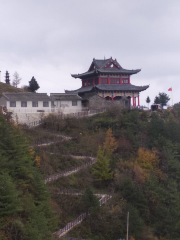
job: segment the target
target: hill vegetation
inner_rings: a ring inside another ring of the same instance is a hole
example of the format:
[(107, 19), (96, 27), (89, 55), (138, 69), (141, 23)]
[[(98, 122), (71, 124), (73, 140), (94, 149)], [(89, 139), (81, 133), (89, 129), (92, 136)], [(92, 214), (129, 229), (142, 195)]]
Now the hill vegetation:
[(0, 98), (2, 96), (2, 92), (25, 92), (25, 90), (18, 88), (15, 87), (11, 85), (4, 83), (0, 82)]
[[(168, 111), (153, 113), (136, 110), (130, 111), (118, 111), (115, 109), (102, 114), (96, 115), (90, 118), (75, 118), (59, 119), (59, 116), (50, 116), (46, 118), (41, 128), (47, 131), (56, 132), (60, 132), (64, 134), (70, 134), (73, 138), (68, 141), (58, 142), (52, 145), (46, 146), (42, 153), (48, 152), (55, 153), (60, 155), (65, 154), (88, 155), (97, 156), (100, 162), (96, 170), (104, 171), (103, 166), (107, 165), (109, 177), (102, 178), (98, 178), (94, 167), (82, 171), (75, 175), (59, 179), (48, 186), (50, 191), (62, 189), (72, 189), (76, 190), (80, 189), (84, 191), (89, 187), (95, 192), (99, 191), (113, 194), (112, 199), (108, 201), (106, 205), (99, 210), (92, 214), (80, 225), (68, 233), (69, 236), (88, 239), (118, 239), (126, 236), (126, 220), (127, 212), (130, 212), (130, 231), (131, 239), (147, 240), (164, 239), (162, 240), (179, 239), (180, 199), (179, 185), (180, 167), (180, 109), (178, 106), (170, 112)], [(60, 226), (63, 226), (71, 220), (71, 212), (63, 210), (61, 199), (59, 198), (57, 202), (57, 196), (54, 192), (53, 198), (61, 209), (63, 214), (60, 214)], [(103, 146), (108, 145), (106, 141), (108, 135), (107, 130), (112, 129), (112, 137), (116, 141), (116, 146), (110, 154), (106, 153), (102, 150)], [(69, 207), (74, 203), (73, 199), (69, 196), (66, 203)], [(82, 213), (83, 209), (76, 206), (74, 209), (78, 210), (77, 214)], [(80, 201), (78, 206), (82, 206)], [(100, 150), (97, 149), (101, 146)]]
[(11, 239), (26, 240), (52, 239), (52, 231), (56, 229), (57, 220), (51, 206), (50, 196), (43, 182), (41, 174), (38, 169), (37, 157), (35, 153), (28, 145), (19, 129), (6, 121), (1, 113), (0, 116), (0, 240)]
[[(178, 104), (173, 110), (153, 113), (136, 110), (132, 111), (113, 109), (104, 113), (84, 118), (67, 118), (63, 119), (58, 115), (50, 115), (45, 118), (41, 126), (29, 129), (25, 125), (22, 131), (7, 123), (1, 115), (0, 122), (1, 133), (0, 148), (0, 175), (1, 179), (0, 194), (0, 208), (6, 210), (0, 211), (0, 234), (10, 239), (50, 239), (53, 231), (62, 228), (85, 211), (90, 213), (84, 221), (68, 233), (67, 236), (92, 240), (100, 239), (105, 240), (114, 240), (126, 237), (126, 220), (128, 211), (130, 216), (130, 222), (129, 231), (131, 240), (179, 240), (180, 231), (180, 125), (180, 108)], [(94, 165), (82, 169), (75, 174), (64, 176), (47, 184), (48, 191), (42, 183), (42, 175), (46, 177), (81, 165), (88, 161), (88, 156), (96, 157), (97, 161)], [(100, 209), (97, 205), (97, 197), (93, 197), (93, 193), (107, 193), (112, 195), (111, 199), (106, 202)], [(1, 207), (6, 202), (7, 207)], [(28, 147), (27, 142), (33, 147)], [(72, 138), (63, 137), (68, 135)], [(76, 192), (82, 193), (77, 196)], [(18, 238), (14, 237), (16, 232)]]

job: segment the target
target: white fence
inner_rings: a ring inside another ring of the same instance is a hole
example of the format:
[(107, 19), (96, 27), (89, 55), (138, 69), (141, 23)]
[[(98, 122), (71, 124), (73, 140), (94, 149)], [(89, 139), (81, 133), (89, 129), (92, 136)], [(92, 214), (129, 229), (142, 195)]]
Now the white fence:
[(44, 179), (45, 184), (49, 182), (54, 181), (61, 177), (70, 175), (75, 173), (84, 168), (93, 164), (97, 161), (96, 158), (91, 158), (90, 161), (77, 167), (65, 172), (61, 172), (56, 174), (51, 175), (48, 177)]
[[(85, 213), (82, 214), (73, 221), (69, 223), (63, 228), (53, 234), (58, 238), (60, 238), (64, 235), (74, 227), (80, 223), (86, 218), (87, 214)], [(113, 197), (111, 195), (103, 194), (102, 193), (102, 197), (99, 201), (100, 206), (105, 203), (111, 198)]]

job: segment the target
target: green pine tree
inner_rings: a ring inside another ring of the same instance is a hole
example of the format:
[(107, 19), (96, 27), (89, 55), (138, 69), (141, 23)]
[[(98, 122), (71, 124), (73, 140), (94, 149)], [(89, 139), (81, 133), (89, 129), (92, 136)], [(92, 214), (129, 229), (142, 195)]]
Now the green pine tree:
[(106, 152), (108, 151), (106, 149), (99, 147), (99, 149), (97, 155), (97, 161), (93, 167), (92, 169), (92, 173), (94, 176), (96, 181), (102, 181), (112, 179), (113, 175), (110, 168), (110, 154)]
[(5, 120), (2, 114), (0, 114), (0, 239), (15, 239), (13, 236), (15, 235), (17, 239), (38, 240), (46, 239), (48, 240), (52, 239), (52, 233), (56, 230), (57, 224), (57, 219), (51, 207), (49, 200), (49, 195), (46, 187), (43, 182), (41, 174), (35, 162), (35, 156), (31, 154), (27, 143), (19, 129), (6, 121)]
[(146, 103), (148, 104), (148, 108), (149, 108), (149, 104), (151, 101), (149, 97), (149, 95), (146, 99)]
[(35, 78), (34, 79), (34, 75), (31, 80), (30, 82), (29, 80), (29, 85), (28, 90), (31, 92), (36, 92), (36, 90), (38, 90), (40, 88)]
[(86, 213), (96, 212), (98, 211), (100, 207), (99, 202), (96, 196), (95, 196), (90, 188), (87, 188), (82, 196), (82, 202), (85, 209)]

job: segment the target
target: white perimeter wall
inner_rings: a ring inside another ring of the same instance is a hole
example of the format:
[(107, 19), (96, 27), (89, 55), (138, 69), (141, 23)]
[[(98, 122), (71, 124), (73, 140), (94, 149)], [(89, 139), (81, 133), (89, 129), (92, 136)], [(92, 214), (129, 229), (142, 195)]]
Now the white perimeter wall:
[(65, 101), (54, 101), (56, 111), (57, 110), (58, 110), (63, 113), (68, 114), (66, 113), (71, 113), (80, 112), (82, 109), (82, 105), (81, 100), (77, 100), (77, 106), (72, 106), (72, 100), (67, 101), (69, 100)]

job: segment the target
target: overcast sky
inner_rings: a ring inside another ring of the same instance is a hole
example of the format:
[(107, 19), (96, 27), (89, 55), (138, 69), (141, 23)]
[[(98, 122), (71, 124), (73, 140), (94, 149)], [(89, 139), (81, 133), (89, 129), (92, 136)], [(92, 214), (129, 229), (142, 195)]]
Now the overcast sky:
[(0, 0), (0, 59), (1, 81), (4, 82), (5, 70), (9, 71), (11, 81), (16, 70), (22, 79), (21, 85), (28, 85), (28, 81), (34, 76), (40, 85), (38, 92), (45, 92), (49, 93), (64, 92), (64, 89), (71, 90), (75, 90), (81, 86), (81, 80), (72, 78), (71, 74), (81, 73), (87, 71), (93, 59), (116, 58), (122, 67), (128, 69), (137, 69), (142, 68), (141, 72), (131, 77), (131, 83), (135, 85), (150, 85), (149, 89), (141, 93), (140, 98), (142, 105), (146, 104), (145, 99), (148, 95), (153, 103), (155, 95), (161, 92), (165, 92), (171, 96), (171, 92), (168, 92), (168, 88), (173, 87), (173, 103), (180, 102), (180, 0), (174, 0), (71, 0)]

